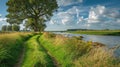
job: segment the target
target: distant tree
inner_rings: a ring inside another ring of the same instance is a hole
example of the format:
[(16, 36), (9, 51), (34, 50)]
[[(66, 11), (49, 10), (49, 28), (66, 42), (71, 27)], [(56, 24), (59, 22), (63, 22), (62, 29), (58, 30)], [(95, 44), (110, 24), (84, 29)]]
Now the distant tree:
[(14, 25), (16, 24), (12, 25), (12, 31), (19, 31), (20, 30), (20, 26), (18, 25)]
[(2, 31), (6, 31), (7, 29), (7, 25), (3, 25), (5, 26), (2, 26)]
[[(30, 27), (31, 28), (35, 31), (41, 31), (45, 26), (46, 28), (45, 23), (43, 23), (46, 21), (50, 20), (51, 16), (52, 16), (54, 11), (56, 11), (57, 7), (58, 9), (57, 1), (55, 0), (10, 0), (5, 4), (9, 7), (8, 8), (7, 10), (9, 14), (5, 17), (9, 18), (6, 20), (11, 24), (15, 23), (16, 24), (20, 24), (24, 19), (28, 19), (27, 24), (26, 22), (26, 27)], [(45, 20), (44, 21), (44, 22), (43, 21), (41, 23), (41, 20)], [(42, 29), (39, 29), (40, 28)]]
[(19, 25), (6, 25), (2, 26), (2, 31), (19, 31), (20, 29)]
[(110, 29), (103, 29), (108, 31)]
[(6, 29), (8, 29), (5, 31), (12, 31), (12, 26), (10, 25), (8, 25)]

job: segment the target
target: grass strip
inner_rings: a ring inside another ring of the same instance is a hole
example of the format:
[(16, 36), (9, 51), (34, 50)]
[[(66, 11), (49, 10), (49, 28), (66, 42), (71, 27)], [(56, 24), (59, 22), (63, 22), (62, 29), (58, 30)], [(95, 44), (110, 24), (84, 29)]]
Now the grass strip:
[(40, 44), (37, 39), (41, 36), (39, 35), (35, 35), (37, 36), (34, 36), (27, 41), (25, 45), (25, 54), (24, 59), (22, 65), (22, 67), (54, 67), (53, 61), (52, 60), (48, 54), (46, 52), (44, 48), (40, 46)]

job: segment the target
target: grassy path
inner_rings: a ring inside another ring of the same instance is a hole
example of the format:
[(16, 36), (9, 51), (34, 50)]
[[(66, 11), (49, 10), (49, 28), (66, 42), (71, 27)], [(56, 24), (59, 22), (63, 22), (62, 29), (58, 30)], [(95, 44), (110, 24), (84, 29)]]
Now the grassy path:
[(23, 62), (21, 67), (57, 67), (54, 62), (53, 58), (49, 55), (47, 50), (40, 44), (39, 39), (40, 35), (36, 35), (34, 36), (27, 41), (25, 45), (25, 53)]
[(25, 48), (23, 48), (20, 56), (17, 63), (16, 63), (14, 67), (21, 67), (22, 62), (24, 58)]
[(59, 63), (58, 62), (55, 57), (53, 57), (51, 53), (41, 44), (39, 39), (41, 38), (39, 37), (38, 36), (37, 41), (41, 47), (42, 47), (45, 52), (51, 59), (53, 61), (54, 67), (60, 67)]

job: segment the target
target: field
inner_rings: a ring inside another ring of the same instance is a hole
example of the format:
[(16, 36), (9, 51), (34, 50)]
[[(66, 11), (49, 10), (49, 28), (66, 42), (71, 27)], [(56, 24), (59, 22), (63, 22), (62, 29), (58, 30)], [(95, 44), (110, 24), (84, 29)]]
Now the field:
[(72, 38), (65, 37), (61, 35), (57, 35), (52, 33), (46, 32), (42, 33), (10, 33), (0, 34), (0, 67), (120, 67), (120, 58), (115, 58), (113, 52), (115, 50), (110, 49), (110, 50), (101, 44), (102, 45), (95, 44), (94, 45), (92, 41), (85, 42), (87, 41), (83, 41), (81, 37), (70, 37)]
[(86, 31), (66, 31), (68, 32), (78, 34), (84, 34), (97, 35), (111, 35), (120, 36), (120, 30), (88, 30)]

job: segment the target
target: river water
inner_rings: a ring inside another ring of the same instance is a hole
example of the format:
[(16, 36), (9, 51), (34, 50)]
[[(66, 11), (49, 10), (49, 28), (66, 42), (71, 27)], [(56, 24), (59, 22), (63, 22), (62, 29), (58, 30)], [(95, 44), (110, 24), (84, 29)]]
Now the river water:
[[(120, 46), (120, 36), (107, 36), (97, 35), (93, 35), (79, 34), (65, 33), (57, 32), (53, 32), (56, 34), (62, 34), (62, 35), (70, 37), (75, 36), (83, 36), (84, 37), (83, 40), (88, 41), (98, 42), (101, 43), (105, 44), (108, 48), (112, 48), (116, 46)], [(119, 55), (120, 57), (120, 48), (118, 48), (115, 52), (115, 54)]]

